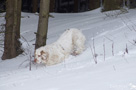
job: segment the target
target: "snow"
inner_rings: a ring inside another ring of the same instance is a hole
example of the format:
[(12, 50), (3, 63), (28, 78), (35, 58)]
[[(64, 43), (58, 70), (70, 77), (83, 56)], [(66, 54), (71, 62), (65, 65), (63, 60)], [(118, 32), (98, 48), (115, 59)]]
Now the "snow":
[[(35, 36), (34, 32), (38, 31), (37, 30), (38, 20), (38, 15), (31, 13), (22, 13), (23, 18), (21, 20), (21, 37), (20, 41), (23, 43), (21, 47), (25, 49), (25, 53), (13, 59), (9, 60), (4, 60), (4, 61), (0, 59), (0, 90), (136, 90), (136, 34), (136, 9), (129, 10), (129, 13), (121, 14), (114, 17), (118, 12), (106, 12), (112, 16), (108, 17), (103, 13), (100, 12), (100, 9), (95, 9), (97, 10), (81, 13), (68, 13), (64, 14), (54, 13), (50, 13), (56, 18), (49, 18), (49, 27), (47, 43), (48, 44), (55, 42), (64, 31), (69, 28), (77, 28), (81, 30), (86, 37), (86, 50), (81, 54), (77, 56), (71, 56), (63, 62), (59, 64), (51, 66), (48, 66), (36, 64), (32, 64), (32, 71), (29, 71), (29, 59), (33, 54), (34, 45), (35, 41)], [(91, 47), (93, 47), (94, 42), (95, 51), (97, 55), (97, 64), (95, 64), (91, 51)], [(0, 17), (0, 24), (5, 23), (4, 17)], [(103, 45), (105, 45), (105, 55), (104, 54), (104, 49)], [(2, 51), (0, 51), (0, 56), (2, 56)], [(126, 48), (128, 49), (128, 53), (126, 52)], [(4, 50), (1, 48), (0, 46), (0, 50)], [(2, 13), (1, 15), (6, 15)], [(104, 57), (105, 56), (105, 60)]]

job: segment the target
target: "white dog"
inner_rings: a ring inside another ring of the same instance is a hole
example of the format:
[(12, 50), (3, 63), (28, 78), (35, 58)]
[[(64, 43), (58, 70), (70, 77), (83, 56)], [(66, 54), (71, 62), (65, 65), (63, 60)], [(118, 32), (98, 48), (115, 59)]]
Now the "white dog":
[(47, 65), (52, 65), (62, 62), (64, 59), (69, 58), (67, 57), (71, 54), (79, 55), (78, 54), (82, 53), (85, 48), (84, 43), (85, 45), (85, 39), (86, 41), (85, 37), (80, 30), (73, 28), (72, 29), (66, 30), (60, 37), (57, 41), (49, 45), (44, 46), (37, 49), (36, 48), (35, 55), (35, 62), (38, 63), (43, 63)]

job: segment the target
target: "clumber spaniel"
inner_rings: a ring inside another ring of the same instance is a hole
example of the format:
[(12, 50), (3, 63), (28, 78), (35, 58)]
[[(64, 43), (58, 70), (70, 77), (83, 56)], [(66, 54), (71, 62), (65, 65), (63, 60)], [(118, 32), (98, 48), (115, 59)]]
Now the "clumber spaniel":
[(51, 44), (41, 47), (37, 49), (36, 48), (35, 55), (35, 62), (38, 63), (43, 63), (47, 65), (52, 65), (62, 62), (64, 59), (69, 58), (67, 57), (71, 54), (77, 55), (81, 53), (82, 53), (85, 48), (85, 39), (86, 41), (85, 37), (80, 30), (73, 28), (71, 29), (69, 29), (64, 32), (57, 41)]

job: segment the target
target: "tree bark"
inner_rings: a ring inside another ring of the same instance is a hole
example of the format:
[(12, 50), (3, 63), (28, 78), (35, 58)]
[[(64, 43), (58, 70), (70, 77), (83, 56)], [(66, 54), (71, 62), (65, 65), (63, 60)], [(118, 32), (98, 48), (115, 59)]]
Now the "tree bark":
[(115, 10), (120, 9), (122, 1), (123, 0), (104, 0), (104, 11)]
[(36, 37), (35, 49), (36, 49), (42, 46), (46, 45), (47, 33), (48, 29), (48, 25), (49, 11), (50, 0), (41, 0), (40, 3), (40, 8), (39, 19), (38, 28), (37, 32)]
[(21, 44), (19, 40), (20, 36), (20, 25), (21, 9), (21, 0), (7, 0), (6, 3), (6, 23), (5, 32), (4, 47), (4, 52), (2, 58), (2, 60), (9, 59), (13, 58), (17, 56), (21, 53), (22, 53)]
[(100, 0), (89, 0), (89, 9), (92, 10), (100, 7)]
[(22, 4), (22, 0), (18, 0), (17, 3), (17, 9), (16, 7), (17, 11), (17, 21), (18, 25), (17, 26), (17, 31), (16, 29), (17, 33), (17, 37), (19, 40), (20, 36), (20, 30), (21, 18), (21, 10)]

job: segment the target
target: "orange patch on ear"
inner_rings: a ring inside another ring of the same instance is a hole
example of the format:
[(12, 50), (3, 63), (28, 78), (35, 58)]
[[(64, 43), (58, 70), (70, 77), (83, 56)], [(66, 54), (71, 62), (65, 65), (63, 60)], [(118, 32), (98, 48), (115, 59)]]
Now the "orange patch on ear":
[(43, 50), (39, 53), (41, 53), (41, 55), (45, 54), (45, 52)]

